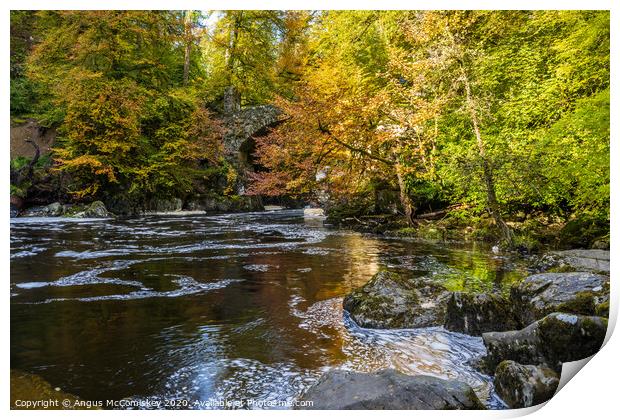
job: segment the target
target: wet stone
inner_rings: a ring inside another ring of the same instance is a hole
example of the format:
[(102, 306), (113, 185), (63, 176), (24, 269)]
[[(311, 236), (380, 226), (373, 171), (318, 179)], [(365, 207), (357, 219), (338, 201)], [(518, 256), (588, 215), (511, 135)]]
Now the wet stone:
[(431, 326), (442, 325), (445, 314), (445, 301), (448, 295), (442, 287), (435, 284), (425, 284), (419, 281), (405, 279), (397, 273), (386, 271), (380, 271), (366, 284), (345, 297), (343, 304), (344, 309), (348, 311), (351, 317), (359, 326), (367, 328), (418, 328)]
[(452, 380), (446, 380), (424, 375), (411, 376), (400, 373), (392, 369), (387, 369), (376, 373), (365, 373), (337, 370), (329, 371), (299, 399), (314, 402), (313, 406), (305, 408), (324, 410), (365, 409), (437, 410), (444, 409), (485, 409), (471, 387), (463, 382)]
[(603, 343), (607, 328), (607, 319), (594, 316), (585, 316), (562, 313), (552, 313), (544, 318), (531, 324), (522, 330), (502, 332), (489, 332), (482, 335), (483, 341), (487, 349), (486, 365), (492, 370), (501, 362), (505, 360), (511, 360), (524, 364), (545, 364), (559, 372), (563, 362), (576, 361), (593, 355), (599, 350)]
[(480, 294), (475, 294), (460, 292), (452, 292), (447, 302), (446, 319), (444, 326), (447, 330), (465, 333), (471, 335), (480, 335), (485, 332), (515, 330), (519, 324), (516, 316), (513, 311), (512, 305), (509, 299), (497, 294), (488, 293)]
[(520, 318), (521, 325), (527, 325), (553, 312), (564, 312), (585, 315), (594, 315), (597, 305), (609, 299), (609, 277), (602, 275), (584, 272), (571, 272), (569, 273), (543, 273), (530, 276), (511, 289), (510, 295), (516, 313)]
[(496, 391), (506, 404), (511, 408), (521, 408), (534, 406), (547, 401), (553, 397), (559, 384), (559, 377), (557, 373), (545, 366), (523, 365), (516, 362), (507, 360), (500, 363), (496, 369), (494, 383)]

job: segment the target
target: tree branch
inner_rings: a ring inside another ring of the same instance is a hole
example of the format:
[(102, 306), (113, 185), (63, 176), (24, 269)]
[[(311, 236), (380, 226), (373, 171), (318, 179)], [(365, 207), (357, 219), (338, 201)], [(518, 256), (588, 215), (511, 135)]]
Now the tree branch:
[(322, 125), (322, 124), (319, 120), (319, 129), (322, 133), (326, 134), (333, 140), (340, 145), (350, 150), (361, 154), (367, 157), (381, 162), (389, 166), (394, 166), (395, 162), (389, 160), (360, 148), (348, 144), (334, 136), (328, 128)]

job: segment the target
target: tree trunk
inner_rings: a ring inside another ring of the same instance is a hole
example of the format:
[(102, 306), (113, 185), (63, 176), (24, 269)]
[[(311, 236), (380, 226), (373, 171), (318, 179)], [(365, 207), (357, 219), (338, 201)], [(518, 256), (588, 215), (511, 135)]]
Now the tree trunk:
[(478, 120), (471, 92), (470, 84), (464, 68), (461, 68), (466, 92), (467, 107), (469, 112), (477, 142), (478, 150), (482, 162), (483, 170), (483, 174), (487, 195), (487, 206), (496, 224), (501, 231), (502, 237), (509, 247), (513, 247), (513, 238), (511, 230), (502, 218), (497, 200), (496, 192), (494, 182), (492, 169), (486, 156), (486, 148), (480, 132)]
[(241, 107), (240, 100), (240, 96), (234, 86), (230, 85), (225, 89), (224, 94), (223, 103), (224, 113), (228, 115), (240, 111)]
[(409, 227), (413, 225), (413, 219), (415, 208), (411, 199), (408, 195), (401, 164), (397, 162), (396, 167), (396, 171), (399, 188), (399, 193), (401, 204), (403, 207), (405, 217), (405, 221)]
[(407, 226), (413, 226), (413, 218), (415, 211), (415, 207), (413, 204), (413, 202), (407, 193), (407, 186), (405, 183), (405, 176), (402, 164), (398, 160), (398, 156), (402, 148), (401, 140), (399, 138), (397, 152), (395, 158), (394, 156), (396, 162), (394, 166), (396, 170), (396, 177), (398, 181), (398, 188), (400, 195), (400, 203), (403, 207), (403, 211), (405, 212), (405, 221), (407, 224)]
[(243, 14), (243, 11), (236, 11), (234, 17), (234, 22), (229, 34), (229, 40), (225, 56), (227, 81), (228, 86), (225, 88), (223, 102), (224, 114), (231, 114), (240, 111), (241, 107), (241, 99), (237, 89), (234, 85), (234, 71), (236, 55), (236, 50), (240, 27)]
[(183, 85), (186, 86), (189, 80), (190, 58), (191, 54), (191, 48), (193, 40), (192, 31), (191, 11), (187, 10), (184, 13), (185, 51), (184, 52), (183, 80)]
[(190, 59), (191, 49), (191, 41), (186, 42), (185, 51), (184, 63), (183, 72), (183, 86), (187, 86), (189, 78)]

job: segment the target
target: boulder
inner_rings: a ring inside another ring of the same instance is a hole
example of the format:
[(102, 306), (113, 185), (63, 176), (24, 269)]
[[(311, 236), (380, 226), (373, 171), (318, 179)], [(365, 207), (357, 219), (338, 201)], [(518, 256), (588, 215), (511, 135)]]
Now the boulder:
[(520, 408), (529, 407), (540, 404), (547, 401), (552, 398), (559, 384), (559, 377), (556, 372), (549, 368), (541, 365), (537, 366), (533, 365), (523, 365), (513, 361), (507, 360), (500, 363), (495, 371), (494, 384), (496, 392), (510, 408)]
[(527, 325), (553, 312), (563, 312), (587, 315), (594, 315), (596, 306), (608, 299), (609, 278), (603, 275), (581, 272), (571, 273), (543, 273), (530, 276), (511, 289), (511, 298), (516, 313), (519, 317), (522, 326)]
[(445, 313), (445, 301), (448, 295), (443, 287), (433, 284), (424, 284), (419, 281), (405, 279), (397, 273), (386, 271), (380, 271), (365, 285), (355, 290), (344, 298), (343, 305), (344, 309), (348, 311), (352, 319), (359, 325), (366, 328), (419, 328), (443, 324)]
[(61, 216), (65, 217), (82, 218), (105, 218), (114, 216), (107, 210), (105, 205), (100, 201), (96, 201), (89, 204), (63, 205), (63, 211)]
[(603, 343), (607, 328), (607, 319), (602, 317), (578, 315), (563, 313), (552, 313), (520, 330), (512, 331), (483, 333), (482, 338), (487, 351), (485, 362), (488, 369), (494, 370), (499, 363), (505, 360), (510, 360), (525, 364), (531, 364), (535, 365), (544, 364), (559, 372), (561, 368), (561, 363), (578, 360), (594, 355), (599, 350)]
[(452, 292), (447, 302), (446, 315), (444, 327), (448, 330), (478, 336), (485, 332), (514, 330), (519, 327), (518, 319), (512, 309), (512, 305), (509, 299), (498, 294), (487, 293), (481, 294), (475, 294), (460, 292)]
[(483, 342), (487, 350), (487, 354), (484, 359), (485, 370), (489, 372), (493, 372), (499, 363), (505, 360), (512, 360), (520, 363), (537, 365), (545, 362), (539, 335), (538, 323), (534, 323), (520, 330), (500, 332), (488, 332), (482, 334)]
[(183, 201), (178, 198), (153, 198), (148, 202), (146, 212), (165, 213), (179, 211), (181, 211), (183, 207)]
[(62, 215), (64, 211), (64, 206), (57, 202), (48, 205), (42, 206), (37, 206), (29, 208), (22, 212), (21, 216), (28, 217), (58, 217)]
[(445, 380), (429, 376), (411, 376), (400, 373), (392, 369), (387, 369), (376, 373), (362, 373), (338, 370), (334, 370), (327, 373), (299, 399), (307, 401), (313, 401), (313, 407), (303, 407), (303, 409), (322, 409), (333, 410), (356, 409), (391, 409), (410, 410), (465, 409), (485, 409), (472, 388), (466, 383), (454, 380)]
[(104, 204), (100, 201), (95, 201), (89, 205), (83, 210), (73, 215), (73, 217), (94, 218), (104, 218), (113, 216), (108, 211)]
[(27, 217), (63, 217), (86, 218), (104, 218), (113, 216), (107, 209), (105, 205), (99, 200), (89, 204), (63, 205), (57, 202), (44, 206), (39, 206), (30, 208), (22, 212), (20, 216)]
[(305, 208), (304, 211), (304, 218), (323, 218), (325, 217), (325, 213), (323, 209), (321, 208)]
[(19, 214), (19, 208), (17, 208), (12, 202), (10, 205), (10, 217), (13, 218), (18, 216)]
[(538, 271), (546, 271), (550, 270), (559, 271), (589, 271), (610, 273), (610, 251), (602, 249), (571, 249), (573, 250), (556, 251), (548, 252), (534, 262), (534, 268)]

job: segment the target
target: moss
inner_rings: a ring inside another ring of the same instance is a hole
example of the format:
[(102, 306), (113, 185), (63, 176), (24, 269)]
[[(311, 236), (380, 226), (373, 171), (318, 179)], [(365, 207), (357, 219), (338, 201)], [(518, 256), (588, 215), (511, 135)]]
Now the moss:
[(607, 328), (607, 319), (599, 317), (571, 315), (576, 318), (574, 321), (561, 317), (562, 314), (549, 315), (539, 322), (539, 335), (541, 339), (546, 358), (552, 362), (558, 364), (561, 362), (577, 360), (593, 355), (599, 350), (603, 342)]
[(565, 264), (560, 264), (562, 265), (553, 266), (546, 270), (546, 272), (559, 273), (564, 273), (575, 272), (576, 270), (575, 268), (569, 265)]
[(419, 296), (417, 291), (411, 288), (411, 283), (402, 278), (399, 274), (387, 271), (380, 271), (365, 285), (355, 290), (344, 299), (343, 306), (360, 326), (372, 328), (401, 328), (411, 321), (410, 317), (415, 316), (414, 309), (419, 303)]
[(410, 227), (405, 227), (390, 233), (394, 235), (394, 236), (405, 237), (414, 237), (418, 234), (416, 228)]
[(446, 228), (437, 224), (421, 224), (417, 231), (417, 236), (423, 239), (432, 240), (446, 240)]
[(541, 244), (539, 240), (535, 238), (533, 234), (529, 232), (525, 233), (519, 233), (514, 236), (514, 242), (513, 244), (516, 249), (527, 251), (529, 253), (535, 252), (541, 249)]
[[(58, 406), (52, 404), (46, 407), (39, 407), (45, 409), (64, 409), (71, 408), (80, 399), (74, 395), (62, 391), (58, 388), (55, 388), (41, 377), (36, 375), (15, 370), (10, 370), (10, 389), (11, 409), (22, 409), (26, 407), (16, 406), (16, 400), (35, 402), (40, 401), (58, 401)], [(59, 403), (68, 399), (71, 403), (71, 407), (64, 407)]]
[(595, 307), (595, 314), (598, 316), (608, 318), (609, 316), (609, 301), (607, 301), (600, 304)]
[(591, 214), (581, 214), (566, 223), (559, 233), (558, 237), (559, 243), (562, 247), (569, 248), (588, 247), (599, 238), (608, 236), (610, 227), (609, 220), (599, 215)]
[(588, 291), (577, 292), (574, 299), (563, 303), (557, 307), (557, 311), (578, 314), (587, 315), (591, 315), (595, 313), (595, 304), (596, 296), (592, 292)]

